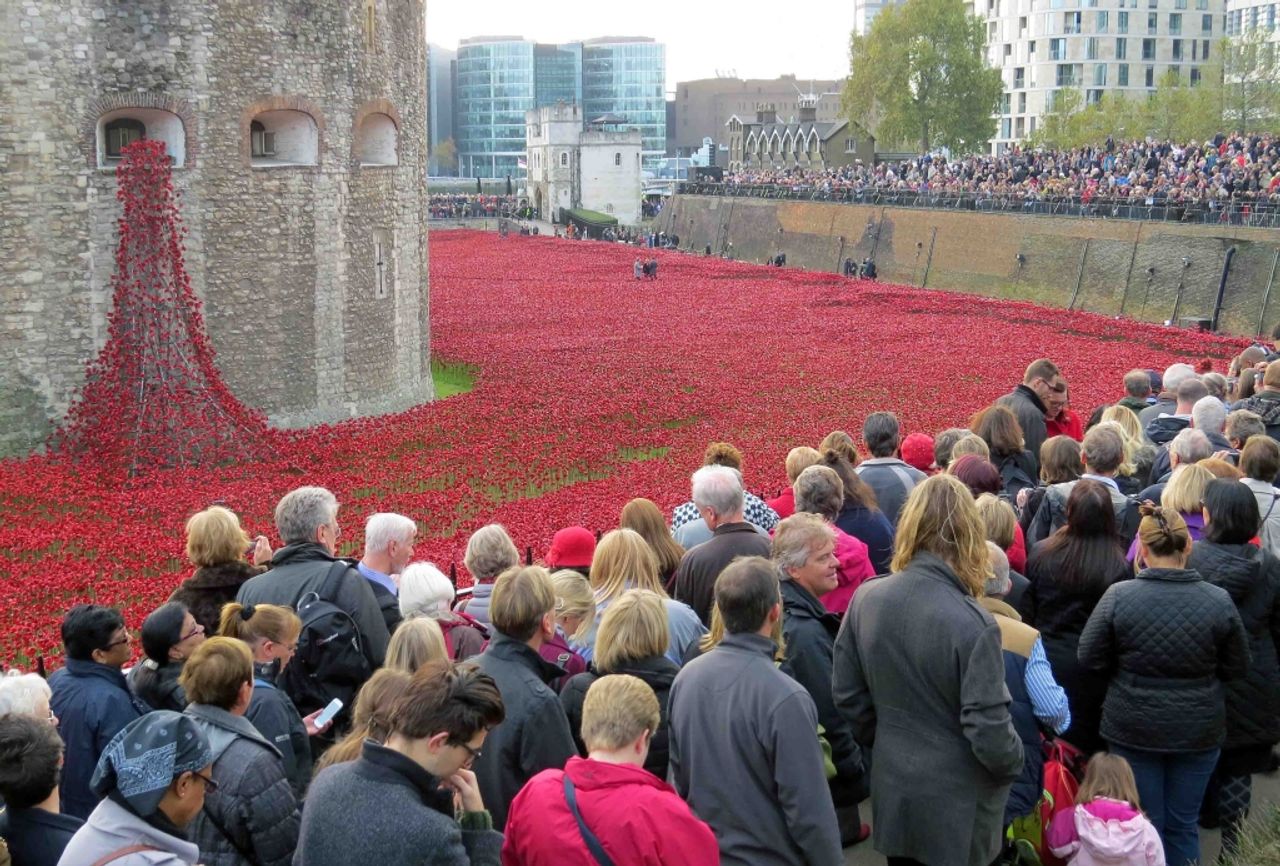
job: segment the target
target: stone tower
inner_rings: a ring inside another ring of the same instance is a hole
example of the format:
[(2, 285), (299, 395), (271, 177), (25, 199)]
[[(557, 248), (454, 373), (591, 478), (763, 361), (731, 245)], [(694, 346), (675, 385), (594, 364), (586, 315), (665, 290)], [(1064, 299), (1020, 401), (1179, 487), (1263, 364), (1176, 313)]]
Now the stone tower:
[(423, 0), (15, 0), (0, 4), (0, 452), (20, 454), (42, 442), (83, 382), (84, 365), (105, 341), (116, 245), (115, 153), (138, 136), (163, 140), (169, 148), (186, 236), (186, 260), (225, 379), (235, 395), (285, 427), (403, 409), (431, 398), (426, 221), (425, 25)]

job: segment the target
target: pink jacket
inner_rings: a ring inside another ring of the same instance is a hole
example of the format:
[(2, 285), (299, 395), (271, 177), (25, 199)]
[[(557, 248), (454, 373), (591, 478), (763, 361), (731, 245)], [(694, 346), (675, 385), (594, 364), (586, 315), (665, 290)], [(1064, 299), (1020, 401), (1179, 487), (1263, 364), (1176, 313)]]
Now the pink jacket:
[(1099, 797), (1092, 801), (1058, 813), (1051, 823), (1048, 831), (1047, 844), (1054, 855), (1066, 859), (1071, 866), (1166, 866), (1163, 847), (1158, 833), (1146, 816), (1125, 802)]
[(835, 553), (839, 564), (837, 571), (838, 585), (836, 589), (822, 596), (820, 600), (827, 610), (838, 615), (843, 616), (849, 605), (855, 591), (862, 582), (875, 575), (875, 570), (870, 561), (868, 547), (864, 542), (832, 525), (836, 534)]

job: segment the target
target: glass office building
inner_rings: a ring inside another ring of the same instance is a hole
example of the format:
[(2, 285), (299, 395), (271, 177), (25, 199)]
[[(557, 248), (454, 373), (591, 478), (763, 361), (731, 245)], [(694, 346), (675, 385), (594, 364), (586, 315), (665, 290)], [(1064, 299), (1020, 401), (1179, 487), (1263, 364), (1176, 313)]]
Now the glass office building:
[(525, 154), (525, 113), (535, 107), (535, 79), (534, 44), (516, 37), (504, 38), (482, 38), (465, 40), (459, 45), (456, 61), (455, 96), (455, 132), (460, 174), (469, 177), (515, 177), (524, 175), (517, 163)]
[(654, 168), (666, 154), (665, 46), (649, 38), (621, 38), (607, 37), (583, 42), (582, 67), (584, 116), (588, 122), (606, 115), (622, 118), (626, 126), (640, 128), (643, 140), (643, 158), (646, 168)]
[(665, 47), (649, 38), (603, 38), (582, 43), (540, 44), (517, 37), (481, 37), (463, 40), (458, 49), (454, 87), (455, 135), (462, 176), (523, 178), (526, 173), (517, 163), (525, 154), (525, 111), (559, 102), (582, 105), (587, 120), (608, 114), (621, 119), (619, 124), (642, 129), (644, 165), (652, 167), (666, 153)]

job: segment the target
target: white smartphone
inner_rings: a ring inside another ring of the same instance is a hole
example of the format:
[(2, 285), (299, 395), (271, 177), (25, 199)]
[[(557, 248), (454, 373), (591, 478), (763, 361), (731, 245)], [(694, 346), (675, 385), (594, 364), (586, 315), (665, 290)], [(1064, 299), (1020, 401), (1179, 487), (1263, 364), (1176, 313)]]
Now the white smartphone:
[(340, 699), (334, 698), (315, 719), (315, 724), (318, 728), (322, 728), (330, 723), (342, 709), (344, 705)]

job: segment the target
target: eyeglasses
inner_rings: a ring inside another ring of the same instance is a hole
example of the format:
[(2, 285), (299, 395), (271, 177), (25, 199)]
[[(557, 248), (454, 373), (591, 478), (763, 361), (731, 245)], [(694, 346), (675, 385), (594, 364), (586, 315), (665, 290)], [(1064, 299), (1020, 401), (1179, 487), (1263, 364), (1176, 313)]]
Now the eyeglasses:
[(124, 645), (130, 643), (131, 637), (127, 631), (121, 638), (110, 642), (101, 649), (104, 651), (108, 651), (118, 646)]
[(197, 623), (191, 631), (181, 636), (179, 643), (184, 641), (204, 632), (204, 626)]
[(470, 767), (482, 756), (482, 749), (474, 749), (467, 744), (462, 742), (455, 744), (466, 750), (469, 754), (468, 758), (464, 766)]
[(217, 782), (209, 776), (193, 771), (192, 775), (197, 778), (201, 779), (204, 783), (206, 792), (216, 793), (219, 787)]

